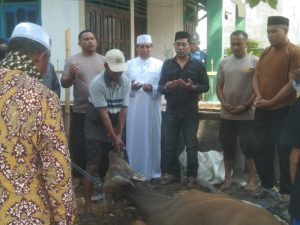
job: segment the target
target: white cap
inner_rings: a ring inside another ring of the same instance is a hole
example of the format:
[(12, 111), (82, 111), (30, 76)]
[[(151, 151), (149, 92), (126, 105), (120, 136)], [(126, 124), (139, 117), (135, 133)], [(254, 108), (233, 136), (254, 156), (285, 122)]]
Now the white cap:
[(125, 58), (123, 54), (120, 50), (116, 49), (110, 49), (106, 54), (104, 60), (105, 58), (105, 61), (108, 65), (110, 70), (114, 72), (122, 72), (127, 70), (127, 65), (125, 61)]
[(137, 36), (137, 44), (152, 44), (152, 40), (150, 35), (149, 35), (143, 34), (145, 35), (141, 35)]
[(23, 22), (18, 24), (17, 24), (14, 29), (11, 36), (11, 39), (17, 37), (24, 37), (38, 42), (44, 46), (49, 50), (50, 50), (51, 42), (49, 34), (48, 34), (44, 28), (36, 24), (28, 22)]

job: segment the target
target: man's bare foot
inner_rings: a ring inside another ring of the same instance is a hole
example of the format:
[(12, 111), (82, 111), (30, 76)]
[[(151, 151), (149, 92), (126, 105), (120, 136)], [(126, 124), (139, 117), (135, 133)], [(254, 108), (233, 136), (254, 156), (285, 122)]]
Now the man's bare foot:
[(254, 192), (256, 190), (256, 186), (254, 182), (248, 182), (248, 183), (245, 189), (246, 189), (246, 191), (250, 192)]
[(228, 190), (230, 187), (233, 181), (233, 179), (231, 178), (227, 178), (229, 179), (225, 179), (224, 183), (221, 185), (220, 189), (223, 190)]

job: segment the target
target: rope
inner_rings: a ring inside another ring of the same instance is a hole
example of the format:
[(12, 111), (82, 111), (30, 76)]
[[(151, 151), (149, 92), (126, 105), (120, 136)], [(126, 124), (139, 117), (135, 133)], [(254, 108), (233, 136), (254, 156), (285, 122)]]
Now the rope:
[(81, 174), (85, 176), (96, 186), (101, 186), (101, 183), (93, 176), (88, 173), (76, 164), (73, 162), (71, 162), (71, 166)]

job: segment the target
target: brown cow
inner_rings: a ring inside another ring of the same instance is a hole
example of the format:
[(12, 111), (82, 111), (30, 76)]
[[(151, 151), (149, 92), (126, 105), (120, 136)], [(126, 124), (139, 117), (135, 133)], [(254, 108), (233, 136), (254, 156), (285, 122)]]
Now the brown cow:
[(111, 179), (107, 176), (105, 184), (111, 194), (117, 193), (122, 195), (134, 205), (142, 215), (148, 225), (281, 225), (278, 221), (270, 212), (265, 209), (257, 207), (253, 205), (243, 203), (224, 194), (214, 194), (193, 190), (173, 198), (156, 193), (140, 184), (135, 184), (121, 176), (115, 174)]

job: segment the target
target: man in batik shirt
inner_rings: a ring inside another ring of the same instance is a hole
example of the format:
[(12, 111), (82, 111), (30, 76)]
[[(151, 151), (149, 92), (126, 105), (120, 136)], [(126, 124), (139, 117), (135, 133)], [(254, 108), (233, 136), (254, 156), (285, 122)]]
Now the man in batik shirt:
[(39, 79), (41, 74), (45, 73), (50, 55), (50, 37), (43, 28), (35, 24), (29, 23), (20, 23), (15, 27), (8, 45), (8, 56), (0, 62), (0, 159), (0, 206), (1, 224), (56, 224), (63, 225), (72, 224), (74, 216), (74, 209), (72, 195), (70, 159), (64, 132), (61, 109), (57, 95), (45, 87)]

